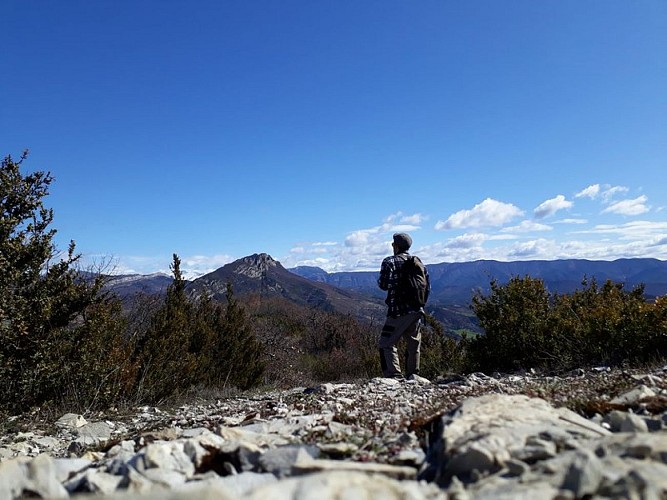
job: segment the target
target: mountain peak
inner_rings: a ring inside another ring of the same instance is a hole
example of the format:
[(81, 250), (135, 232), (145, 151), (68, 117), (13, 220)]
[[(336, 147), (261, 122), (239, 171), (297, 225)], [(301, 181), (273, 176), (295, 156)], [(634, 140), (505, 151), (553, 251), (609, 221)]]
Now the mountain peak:
[(268, 254), (264, 253), (260, 253), (258, 254), (254, 254), (243, 258), (239, 260), (234, 272), (238, 274), (242, 274), (253, 278), (257, 278), (262, 276), (271, 268), (278, 266), (278, 262)]

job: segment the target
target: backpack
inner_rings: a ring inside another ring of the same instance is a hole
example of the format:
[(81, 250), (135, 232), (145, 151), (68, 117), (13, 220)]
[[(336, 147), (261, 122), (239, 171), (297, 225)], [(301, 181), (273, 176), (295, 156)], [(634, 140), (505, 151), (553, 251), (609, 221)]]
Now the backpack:
[(418, 257), (409, 255), (405, 257), (405, 261), (400, 270), (399, 279), (399, 286), (400, 296), (403, 301), (410, 306), (417, 308), (423, 307), (427, 302), (430, 289), (424, 265)]

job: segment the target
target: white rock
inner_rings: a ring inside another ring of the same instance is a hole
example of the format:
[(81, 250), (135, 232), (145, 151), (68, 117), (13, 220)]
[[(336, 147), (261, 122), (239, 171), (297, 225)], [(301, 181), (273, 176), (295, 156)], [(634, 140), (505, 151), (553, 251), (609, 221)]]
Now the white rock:
[(391, 378), (377, 377), (379, 378), (374, 378), (371, 382), (378, 386), (396, 387), (401, 385), (401, 381), (397, 379)]
[(627, 405), (635, 404), (644, 398), (651, 397), (655, 397), (656, 393), (651, 389), (645, 385), (641, 385), (611, 400), (610, 403), (615, 404), (629, 404)]
[(115, 492), (124, 479), (122, 476), (114, 475), (101, 471), (88, 471), (85, 478), (87, 489), (93, 493), (96, 493), (104, 495), (109, 495)]
[(409, 376), (407, 380), (421, 384), (431, 384), (430, 380), (424, 377), (422, 377), (416, 374), (413, 374)]
[(236, 498), (242, 498), (255, 488), (266, 485), (275, 483), (279, 480), (272, 474), (268, 473), (260, 473), (246, 472), (241, 474), (219, 478), (219, 484), (224, 487), (224, 490), (232, 495)]
[(141, 472), (142, 475), (154, 483), (172, 489), (185, 483), (186, 481), (186, 476), (182, 473), (171, 469), (155, 468), (151, 468)]
[(27, 469), (26, 478), (26, 482), (24, 488), (33, 492), (39, 495), (43, 498), (68, 498), (69, 494), (57, 477), (57, 472), (54, 460), (49, 455), (40, 455), (26, 464)]
[(648, 433), (648, 426), (645, 420), (637, 415), (630, 413), (625, 414), (625, 418), (621, 424), (620, 429), (621, 432), (633, 432)]
[(19, 459), (12, 459), (0, 463), (0, 498), (5, 499), (9, 499), (18, 498), (22, 493), (27, 481), (26, 475), (25, 460)]
[(456, 475), (467, 476), (474, 471), (493, 473), (504, 467), (509, 459), (526, 460), (526, 444), (548, 436), (552, 440), (566, 444), (577, 438), (596, 438), (610, 434), (607, 430), (590, 422), (571, 411), (564, 408), (554, 408), (542, 399), (518, 395), (491, 394), (466, 400), (455, 410), (443, 418), (443, 431), (439, 440), (441, 448), (436, 447), (429, 456), (426, 477), (433, 476), (440, 484), (447, 483), (451, 477)]
[(91, 467), (92, 461), (80, 458), (66, 458), (64, 459), (55, 459), (54, 463), (56, 479), (62, 483), (63, 483), (75, 475)]
[(312, 459), (312, 450), (309, 451), (305, 445), (299, 446), (284, 446), (271, 449), (263, 453), (259, 458), (259, 463), (264, 471), (271, 473), (280, 478), (288, 476), (292, 471), (292, 467), (298, 462)]
[(129, 467), (127, 477), (128, 481), (128, 485), (127, 490), (132, 493), (144, 494), (150, 492), (155, 486), (153, 482), (144, 476), (138, 471), (132, 467)]
[(45, 449), (54, 450), (58, 448), (63, 446), (62, 441), (53, 437), (49, 436), (41, 436), (43, 437), (38, 437), (33, 440), (34, 443), (40, 447)]
[(56, 421), (55, 425), (62, 428), (71, 429), (76, 429), (83, 426), (87, 424), (87, 422), (82, 415), (71, 413), (67, 413), (60, 418)]
[(602, 464), (599, 458), (590, 450), (577, 450), (573, 452), (574, 457), (567, 470), (561, 487), (568, 490), (572, 491), (578, 499), (587, 495), (592, 495), (596, 493), (602, 479)]
[(141, 461), (137, 461), (137, 468), (142, 473), (153, 468), (170, 471), (174, 471), (179, 473), (186, 477), (191, 477), (195, 471), (194, 465), (184, 449), (184, 443), (180, 441), (174, 442), (156, 443), (148, 445), (143, 451), (143, 468), (141, 468)]
[(359, 472), (345, 472), (337, 471), (312, 474), (304, 477), (291, 478), (254, 489), (248, 493), (246, 498), (250, 500), (311, 500), (334, 499), (376, 499), (397, 500), (401, 499), (420, 500), (444, 500), (447, 494), (433, 485), (428, 485), (414, 481), (399, 481), (380, 475), (367, 474)]
[(84, 445), (91, 446), (97, 446), (108, 442), (111, 437), (111, 429), (106, 422), (94, 422), (92, 423), (88, 423), (82, 426), (78, 427), (77, 431), (78, 435), (77, 439), (74, 441)]
[(250, 443), (262, 447), (278, 446), (280, 445), (289, 444), (289, 441), (282, 437), (274, 434), (254, 432), (245, 428), (233, 428), (221, 426), (217, 428), (217, 433), (226, 440), (239, 442)]

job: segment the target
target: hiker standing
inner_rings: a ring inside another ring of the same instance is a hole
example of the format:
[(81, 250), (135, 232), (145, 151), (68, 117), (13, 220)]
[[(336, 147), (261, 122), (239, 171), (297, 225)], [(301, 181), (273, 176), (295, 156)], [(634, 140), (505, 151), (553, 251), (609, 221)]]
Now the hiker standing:
[[(379, 341), (379, 346), (383, 376), (393, 378), (403, 378), (396, 345), (402, 337), (407, 341), (406, 372), (408, 377), (418, 375), (420, 363), (421, 327), (424, 316), (424, 306), (430, 290), (430, 285), (427, 271), (419, 259), (410, 255), (408, 251), (412, 243), (411, 237), (405, 233), (395, 233), (393, 237), (392, 247), (394, 255), (385, 258), (382, 263), (378, 283), (379, 288), (388, 292), (385, 302), (388, 306), (386, 321), (383, 327)], [(419, 283), (410, 285), (409, 279), (415, 275)]]

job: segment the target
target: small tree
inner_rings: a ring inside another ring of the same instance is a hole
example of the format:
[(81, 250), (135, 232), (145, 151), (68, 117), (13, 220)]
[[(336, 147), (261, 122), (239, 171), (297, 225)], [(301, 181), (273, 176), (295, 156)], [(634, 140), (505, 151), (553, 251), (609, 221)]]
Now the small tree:
[(234, 295), (231, 283), (227, 283), (226, 292), (226, 306), (218, 311), (214, 318), (214, 324), (215, 338), (210, 361), (212, 381), (215, 385), (224, 387), (229, 385), (243, 389), (248, 389), (261, 382), (265, 367), (263, 346), (255, 337), (245, 311)]
[(152, 402), (157, 402), (181, 390), (187, 389), (193, 382), (191, 368), (193, 364), (190, 352), (191, 338), (191, 321), (193, 317), (193, 307), (185, 292), (185, 282), (180, 269), (180, 258), (173, 253), (173, 262), (170, 267), (174, 276), (174, 280), (167, 290), (163, 305), (155, 312), (145, 333), (137, 342), (137, 356), (140, 368), (138, 374), (139, 378), (138, 385), (140, 399)]
[[(27, 155), (27, 150), (17, 162), (10, 155), (3, 159), (0, 169), (0, 381), (3, 389), (0, 393), (0, 403), (11, 409), (20, 410), (38, 404), (63, 400), (67, 394), (64, 379), (75, 385), (90, 372), (81, 362), (86, 353), (77, 342), (84, 336), (94, 336), (107, 331), (107, 327), (118, 323), (118, 317), (109, 313), (114, 311), (111, 298), (102, 293), (103, 279), (99, 274), (94, 280), (87, 279), (73, 267), (80, 259), (72, 241), (66, 254), (60, 259), (53, 240), (56, 231), (50, 227), (53, 220), (53, 211), (44, 205), (43, 200), (48, 194), (53, 179), (50, 173), (38, 171), (24, 176), (20, 168)], [(96, 398), (79, 391), (80, 400), (91, 404)], [(94, 381), (95, 391), (102, 391), (103, 381)]]

